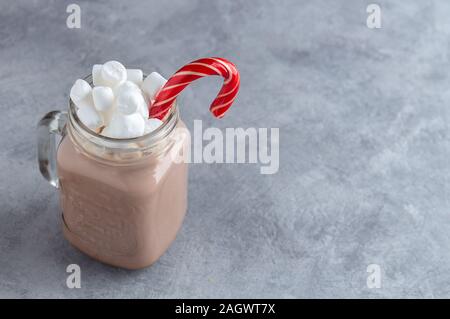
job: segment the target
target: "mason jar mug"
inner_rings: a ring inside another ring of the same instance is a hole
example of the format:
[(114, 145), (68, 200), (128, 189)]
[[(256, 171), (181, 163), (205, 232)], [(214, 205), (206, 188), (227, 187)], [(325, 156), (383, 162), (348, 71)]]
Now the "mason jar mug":
[[(98, 260), (108, 264), (130, 269), (142, 268), (150, 265), (162, 255), (174, 239), (181, 226), (187, 207), (187, 163), (179, 158), (190, 148), (190, 137), (184, 123), (180, 120), (177, 105), (173, 107), (161, 126), (156, 130), (139, 138), (117, 139), (101, 136), (84, 125), (77, 116), (75, 105), (70, 100), (68, 112), (54, 111), (49, 113), (38, 123), (38, 160), (41, 173), (53, 186), (59, 190), (63, 232), (66, 239), (81, 251)], [(87, 82), (91, 82), (91, 77), (86, 77)], [(54, 137), (59, 135), (59, 144)]]

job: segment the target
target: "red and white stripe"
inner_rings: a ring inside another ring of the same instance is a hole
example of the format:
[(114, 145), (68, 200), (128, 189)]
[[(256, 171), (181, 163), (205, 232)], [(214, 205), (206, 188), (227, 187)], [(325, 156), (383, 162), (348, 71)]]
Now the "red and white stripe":
[(154, 118), (163, 119), (170, 109), (177, 97), (182, 91), (187, 86), (192, 82), (202, 77), (215, 75), (222, 76), (224, 80), (222, 88), (210, 106), (210, 110), (214, 116), (219, 118), (223, 116), (225, 112), (229, 109), (238, 93), (240, 82), (240, 78), (239, 73), (234, 64), (224, 58), (212, 57), (199, 59), (184, 66), (171, 76), (167, 82), (157, 94), (155, 99), (150, 108), (150, 117)]

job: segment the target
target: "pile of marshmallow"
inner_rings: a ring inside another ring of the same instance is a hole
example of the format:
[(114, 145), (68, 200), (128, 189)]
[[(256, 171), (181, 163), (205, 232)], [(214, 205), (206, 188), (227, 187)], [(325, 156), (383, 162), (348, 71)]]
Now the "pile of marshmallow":
[(77, 114), (82, 123), (95, 132), (104, 136), (115, 138), (132, 138), (147, 134), (157, 129), (163, 123), (160, 119), (149, 118), (149, 106), (158, 92), (167, 81), (158, 72), (153, 72), (143, 79), (143, 72), (138, 69), (127, 69), (118, 61), (109, 61), (102, 65), (94, 65), (92, 69), (93, 88), (87, 81), (80, 79), (76, 80), (70, 91), (70, 97), (77, 108)]

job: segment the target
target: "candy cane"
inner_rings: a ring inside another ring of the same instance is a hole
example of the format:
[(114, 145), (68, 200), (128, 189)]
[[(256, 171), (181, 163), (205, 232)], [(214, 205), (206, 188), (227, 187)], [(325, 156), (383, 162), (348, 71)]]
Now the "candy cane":
[(150, 117), (161, 119), (164, 118), (178, 96), (184, 88), (194, 81), (205, 76), (218, 75), (224, 78), (223, 86), (211, 105), (210, 110), (215, 117), (221, 118), (224, 114), (231, 106), (238, 93), (240, 82), (240, 78), (239, 73), (234, 64), (224, 58), (212, 57), (199, 59), (184, 66), (171, 76), (167, 82), (157, 94), (150, 108)]

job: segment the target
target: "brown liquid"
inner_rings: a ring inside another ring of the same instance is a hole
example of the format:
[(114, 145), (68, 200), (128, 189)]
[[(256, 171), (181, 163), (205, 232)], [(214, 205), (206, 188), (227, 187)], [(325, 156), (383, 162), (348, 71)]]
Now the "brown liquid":
[[(94, 258), (108, 264), (131, 269), (143, 268), (150, 265), (160, 257), (175, 238), (183, 220), (187, 206), (187, 164), (173, 162), (167, 153), (157, 156), (151, 155), (131, 164), (117, 165), (102, 162), (87, 156), (77, 147), (69, 136), (65, 136), (59, 147), (57, 157), (58, 176), (61, 189), (61, 205), (63, 213), (63, 231), (66, 238), (77, 248)], [(184, 142), (185, 146), (189, 143), (187, 138)]]

